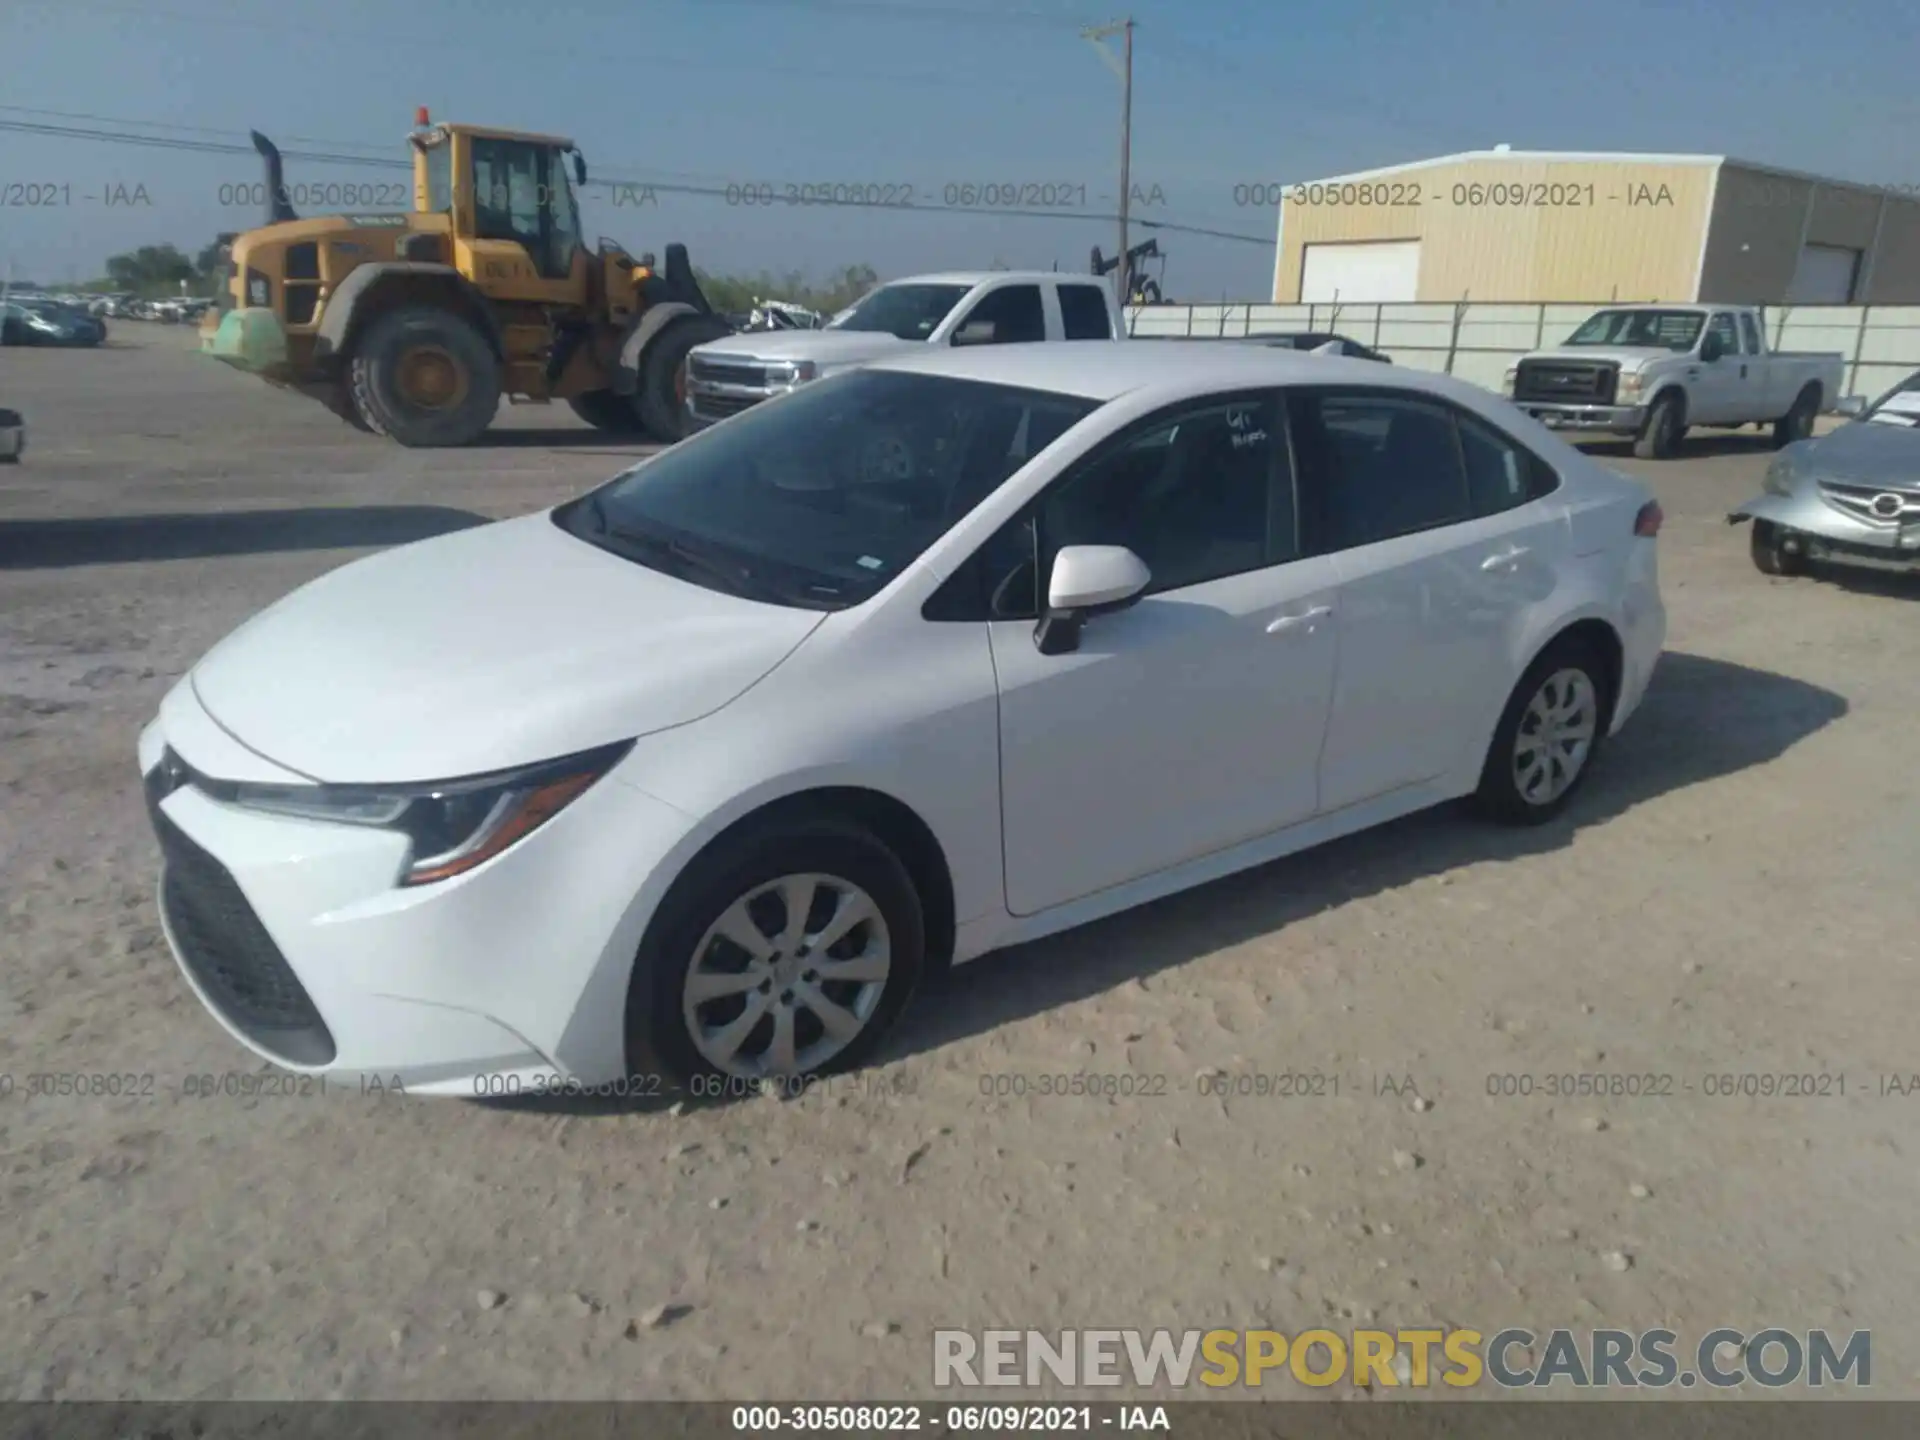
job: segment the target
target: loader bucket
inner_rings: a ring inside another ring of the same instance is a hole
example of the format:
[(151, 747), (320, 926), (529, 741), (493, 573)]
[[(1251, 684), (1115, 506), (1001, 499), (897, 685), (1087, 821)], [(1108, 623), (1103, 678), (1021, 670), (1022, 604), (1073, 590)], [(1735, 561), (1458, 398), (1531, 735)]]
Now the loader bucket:
[(268, 374), (284, 370), (288, 361), (286, 334), (276, 314), (268, 308), (248, 307), (231, 310), (223, 315), (210, 337), (202, 333), (202, 351), (223, 362), (250, 373)]

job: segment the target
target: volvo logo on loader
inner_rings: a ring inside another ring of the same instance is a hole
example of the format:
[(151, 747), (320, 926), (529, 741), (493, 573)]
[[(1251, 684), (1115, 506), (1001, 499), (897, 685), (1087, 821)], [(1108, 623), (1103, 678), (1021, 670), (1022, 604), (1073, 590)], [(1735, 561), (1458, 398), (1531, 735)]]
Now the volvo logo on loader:
[[(541, 404), (561, 399), (595, 428), (674, 443), (692, 429), (681, 395), (688, 351), (732, 332), (700, 291), (684, 245), (669, 244), (659, 270), (608, 240), (587, 248), (575, 190), (587, 183), (586, 165), (573, 141), (560, 137), (452, 124), (427, 125), (424, 113), (408, 140), (414, 172), (412, 212), (301, 218), (286, 201), (280, 153), (263, 134), (252, 135), (266, 166), (267, 223), (232, 239), (228, 309), (210, 312), (202, 330), (202, 348), (223, 361), (310, 396), (358, 427), (412, 448), (474, 443), (489, 428), (503, 398)], [(498, 187), (491, 176), (528, 176), (526, 187)]]

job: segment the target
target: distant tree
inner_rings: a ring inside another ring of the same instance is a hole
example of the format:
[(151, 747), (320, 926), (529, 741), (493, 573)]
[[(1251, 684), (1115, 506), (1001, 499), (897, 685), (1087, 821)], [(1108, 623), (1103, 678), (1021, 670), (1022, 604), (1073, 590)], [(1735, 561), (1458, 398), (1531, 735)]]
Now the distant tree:
[(222, 243), (217, 239), (210, 242), (199, 251), (194, 260), (194, 270), (199, 278), (209, 281), (217, 280), (221, 276), (225, 263), (222, 256)]
[(110, 256), (106, 263), (109, 278), (118, 288), (144, 295), (159, 293), (177, 293), (182, 281), (193, 281), (199, 276), (194, 262), (172, 244), (140, 246), (136, 251)]

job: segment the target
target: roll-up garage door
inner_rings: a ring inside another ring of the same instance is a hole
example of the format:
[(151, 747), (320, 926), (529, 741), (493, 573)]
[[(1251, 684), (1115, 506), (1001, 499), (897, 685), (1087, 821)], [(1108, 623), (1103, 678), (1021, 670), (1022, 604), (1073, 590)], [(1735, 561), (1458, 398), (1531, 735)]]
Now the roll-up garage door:
[(1304, 247), (1300, 303), (1348, 302), (1360, 304), (1413, 302), (1417, 299), (1421, 244), (1420, 240), (1344, 243), (1313, 243)]

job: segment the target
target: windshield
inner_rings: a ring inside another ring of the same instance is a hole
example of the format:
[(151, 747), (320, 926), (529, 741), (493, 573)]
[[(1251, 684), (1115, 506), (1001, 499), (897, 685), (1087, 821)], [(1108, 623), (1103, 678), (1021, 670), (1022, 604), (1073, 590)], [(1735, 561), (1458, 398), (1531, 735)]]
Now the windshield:
[(555, 513), (556, 522), (581, 539), (697, 584), (778, 605), (829, 610), (854, 606), (876, 593), (1032, 457), (1098, 407), (1092, 400), (944, 377), (860, 369), (813, 383), (678, 444)]
[(1882, 396), (1869, 407), (1862, 418), (1878, 423), (1899, 425), (1911, 428), (1920, 425), (1920, 370)]
[(1692, 350), (1705, 320), (1704, 314), (1695, 310), (1602, 310), (1583, 323), (1565, 343), (1569, 346), (1608, 346), (1670, 349), (1679, 352)]
[(884, 286), (871, 292), (832, 320), (828, 327), (840, 330), (887, 333), (904, 340), (926, 340), (969, 291), (970, 286), (954, 284), (910, 283)]

